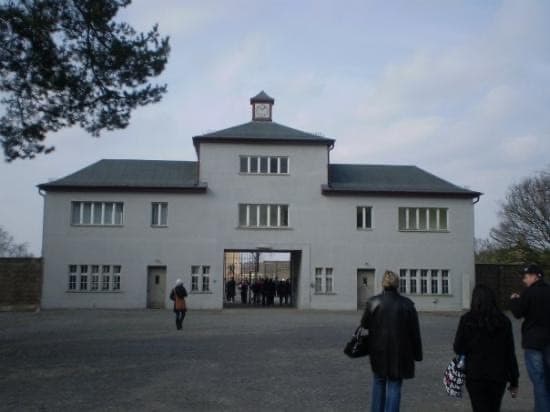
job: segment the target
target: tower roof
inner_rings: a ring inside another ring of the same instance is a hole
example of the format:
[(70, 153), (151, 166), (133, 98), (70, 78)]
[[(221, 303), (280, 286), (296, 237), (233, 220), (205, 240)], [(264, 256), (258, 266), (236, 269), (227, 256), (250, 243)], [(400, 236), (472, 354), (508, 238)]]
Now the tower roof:
[(253, 103), (262, 102), (274, 104), (274, 99), (268, 95), (262, 90), (262, 91), (255, 96), (250, 99), (250, 103), (253, 104)]

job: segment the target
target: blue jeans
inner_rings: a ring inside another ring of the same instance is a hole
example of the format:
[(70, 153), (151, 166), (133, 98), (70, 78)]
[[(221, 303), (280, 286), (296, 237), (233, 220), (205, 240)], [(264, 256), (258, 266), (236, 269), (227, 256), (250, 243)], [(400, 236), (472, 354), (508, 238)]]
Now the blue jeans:
[(380, 377), (375, 374), (373, 381), (373, 387), (371, 408), (371, 412), (399, 412), (400, 404), (402, 380), (400, 379), (396, 380), (392, 380)]
[(542, 350), (525, 349), (525, 362), (527, 371), (531, 381), (532, 381), (535, 401), (535, 412), (546, 412), (550, 411), (550, 346), (548, 346)]

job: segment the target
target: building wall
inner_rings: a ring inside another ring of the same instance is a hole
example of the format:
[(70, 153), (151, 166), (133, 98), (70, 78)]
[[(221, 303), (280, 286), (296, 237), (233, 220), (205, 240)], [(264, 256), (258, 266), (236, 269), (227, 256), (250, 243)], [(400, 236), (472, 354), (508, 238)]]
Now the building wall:
[(15, 257), (10, 258), (0, 258), (0, 311), (25, 310), (37, 310), (40, 306), (40, 294), (42, 278), (42, 258)]
[[(192, 265), (209, 265), (211, 273), (211, 291), (207, 293), (189, 293), (189, 308), (221, 308), (223, 303), (223, 250), (301, 251), (301, 259), (293, 264), (299, 266), (297, 304), (298, 308), (354, 310), (357, 303), (357, 270), (361, 268), (375, 268), (377, 292), (384, 269), (398, 271), (403, 268), (449, 269), (451, 276), (451, 294), (447, 296), (413, 296), (420, 310), (457, 310), (463, 307), (463, 279), (474, 278), (473, 240), (473, 207), (471, 199), (438, 199), (394, 197), (328, 196), (321, 195), (321, 185), (327, 182), (328, 151), (326, 146), (201, 144), (200, 146), (200, 180), (209, 184), (207, 194), (99, 193), (48, 193), (45, 200), (44, 243), (44, 282), (42, 303), (44, 307), (94, 307), (141, 308), (147, 305), (147, 266), (167, 266), (166, 307), (170, 305), (167, 293), (177, 278), (182, 278), (190, 290)], [(100, 293), (67, 292), (68, 264), (106, 264), (122, 266), (122, 287), (120, 292)], [(125, 206), (124, 226), (120, 227), (77, 227), (70, 224), (70, 202), (79, 200), (108, 201), (123, 201)], [(414, 207), (445, 207), (449, 209), (449, 232), (443, 233), (399, 232), (398, 227), (398, 210), (399, 206)], [(282, 229), (239, 229), (238, 203), (272, 203), (289, 205), (289, 227)], [(243, 175), (239, 173), (239, 155), (270, 155), (289, 156), (289, 176)], [(333, 268), (334, 290), (331, 294), (314, 294), (315, 269), (319, 268)], [(152, 228), (150, 224), (151, 202), (168, 202), (168, 228)], [(356, 229), (356, 206), (371, 206), (373, 210), (373, 230)]]

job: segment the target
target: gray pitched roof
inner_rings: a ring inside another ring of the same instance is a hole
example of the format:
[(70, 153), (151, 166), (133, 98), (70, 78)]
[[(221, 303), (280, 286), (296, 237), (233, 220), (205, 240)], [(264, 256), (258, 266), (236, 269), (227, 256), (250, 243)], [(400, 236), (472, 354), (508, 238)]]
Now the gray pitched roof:
[(103, 159), (72, 174), (57, 180), (39, 185), (40, 190), (73, 190), (78, 189), (91, 190), (114, 189), (118, 190), (185, 191), (191, 190), (198, 191), (206, 191), (206, 184), (198, 184), (198, 163), (190, 161), (130, 160)]
[(266, 102), (274, 104), (274, 99), (268, 95), (262, 90), (260, 93), (250, 99), (250, 102), (251, 104), (255, 102)]
[(194, 144), (201, 142), (252, 142), (256, 143), (260, 142), (273, 143), (297, 143), (318, 144), (333, 145), (335, 140), (291, 128), (271, 121), (252, 121), (247, 123), (221, 130), (193, 137)]
[(464, 197), (478, 197), (481, 193), (462, 188), (442, 179), (415, 166), (368, 165), (354, 164), (330, 164), (328, 171), (328, 185), (324, 185), (322, 189), (325, 194), (347, 193), (369, 193), (431, 195), (442, 195)]

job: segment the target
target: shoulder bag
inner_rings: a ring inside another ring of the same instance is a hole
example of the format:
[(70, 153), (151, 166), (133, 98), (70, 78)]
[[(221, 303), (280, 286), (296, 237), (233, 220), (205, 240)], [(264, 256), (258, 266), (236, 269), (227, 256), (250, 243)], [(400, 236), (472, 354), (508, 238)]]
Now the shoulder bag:
[(363, 357), (369, 355), (368, 340), (368, 331), (360, 326), (355, 330), (355, 331), (350, 340), (345, 344), (344, 352), (348, 357), (353, 358)]

